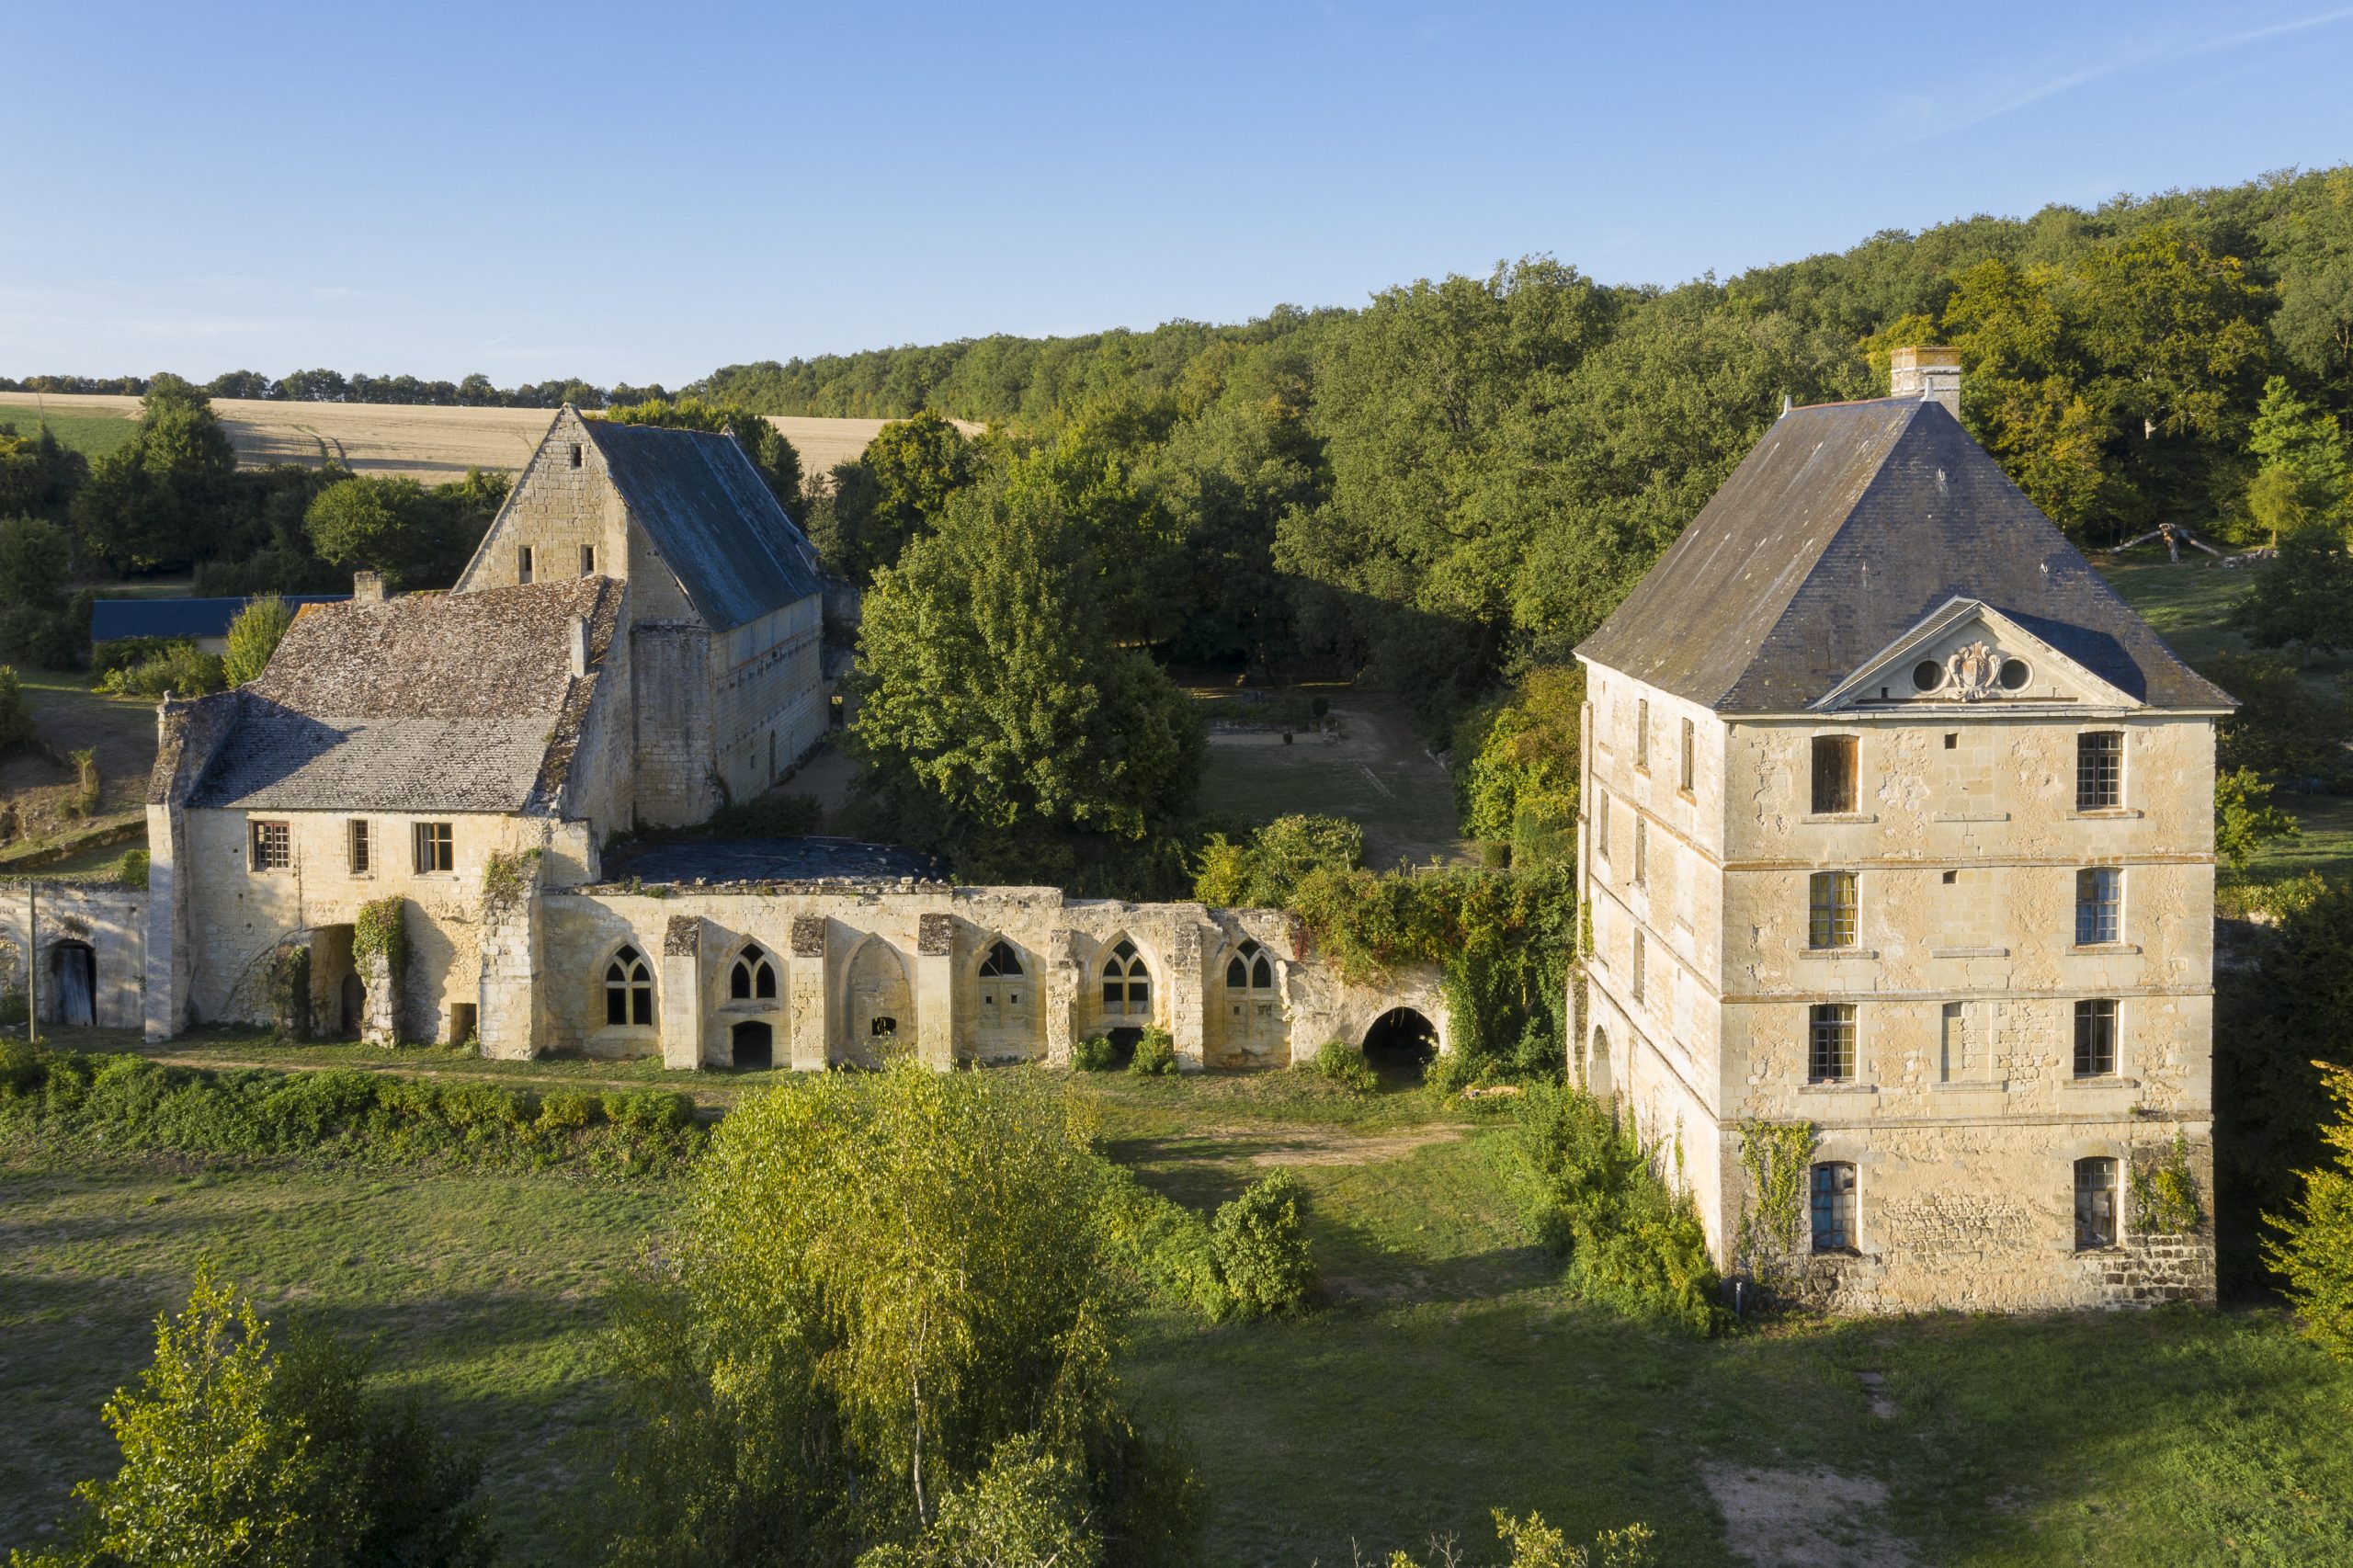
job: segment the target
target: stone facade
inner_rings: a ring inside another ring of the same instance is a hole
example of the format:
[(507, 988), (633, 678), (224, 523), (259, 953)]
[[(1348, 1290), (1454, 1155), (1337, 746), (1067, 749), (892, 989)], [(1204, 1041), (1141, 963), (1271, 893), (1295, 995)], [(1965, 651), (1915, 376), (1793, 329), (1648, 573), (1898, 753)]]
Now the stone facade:
[[(2042, 583), (2087, 570), (2019, 497), (1987, 492), (2040, 555), (1989, 568), (1967, 511), (1936, 512), (1971, 459), (1948, 413), (1896, 408), (1842, 416), (1876, 443), (1842, 505), (1876, 485), (1933, 421), (1933, 481), (1861, 527), (1833, 515), (1757, 546), (1790, 597), (1770, 633), (1737, 639), (1708, 669), (1688, 645), (1705, 637), (1616, 622), (1580, 652), (1587, 669), (1580, 888), (1590, 917), (1586, 1019), (1575, 1064), (1688, 1187), (1719, 1260), (1844, 1312), (2018, 1309), (2212, 1300), (2211, 1219), (2188, 1234), (2165, 1233), (2135, 1210), (2130, 1174), (2182, 1148), (2211, 1209), (2213, 723), (2229, 699), (2165, 662), (2169, 656), (2120, 603), (2036, 597)], [(1850, 645), (1878, 652), (1844, 670), (1824, 665), (1834, 620), (1860, 614), (1851, 592), (1809, 631), (1801, 574), (1779, 551), (1822, 551), (1813, 570), (1874, 585), (1899, 552), (1931, 557), (1958, 536), (1921, 599), (1898, 600)], [(1744, 1254), (1758, 1196), (1743, 1161), (1744, 1123), (1812, 1124), (1800, 1251), (1792, 1258)], [(1743, 476), (1686, 530), (1719, 562), (1669, 559), (1654, 574), (1729, 573), (1748, 531), (1800, 510), (1803, 480), (1751, 514), (1741, 503)], [(1799, 458), (1835, 467), (1838, 431), (1829, 421), (1790, 437)], [(1718, 621), (1737, 622), (1743, 606), (1718, 602)]]

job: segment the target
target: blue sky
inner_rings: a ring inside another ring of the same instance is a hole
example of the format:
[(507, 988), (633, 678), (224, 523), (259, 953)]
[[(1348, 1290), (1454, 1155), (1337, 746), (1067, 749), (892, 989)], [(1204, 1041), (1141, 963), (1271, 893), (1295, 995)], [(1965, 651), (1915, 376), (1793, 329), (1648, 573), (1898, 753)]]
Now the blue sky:
[(1356, 304), (1384, 285), (1547, 252), (1605, 279), (1667, 282), (1847, 246), (1877, 229), (2211, 183), (2353, 158), (2353, 5), (2266, 4), (1433, 6), (1260, 4), (1187, 6), (550, 5), (153, 6), (8, 2), (0, 10), (10, 174), (0, 212), (0, 374), (335, 369), (517, 381), (562, 374), (676, 385), (723, 363), (1006, 332), (1032, 335), (1259, 315), (1275, 303)]

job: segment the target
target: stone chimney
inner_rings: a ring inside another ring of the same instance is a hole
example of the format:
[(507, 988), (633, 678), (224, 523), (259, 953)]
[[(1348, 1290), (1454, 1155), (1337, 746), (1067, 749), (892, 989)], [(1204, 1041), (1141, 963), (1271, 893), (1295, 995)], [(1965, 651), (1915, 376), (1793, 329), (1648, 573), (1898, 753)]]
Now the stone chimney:
[(1891, 356), (1891, 397), (1897, 399), (1935, 400), (1958, 420), (1960, 413), (1961, 360), (1958, 349), (1943, 347), (1906, 347), (1893, 349)]
[(571, 675), (576, 678), (585, 677), (588, 668), (587, 622), (584, 617), (573, 617), (568, 627), (569, 666)]
[(355, 602), (364, 604), (381, 604), (386, 599), (381, 575), (375, 571), (358, 571), (354, 574), (352, 597)]

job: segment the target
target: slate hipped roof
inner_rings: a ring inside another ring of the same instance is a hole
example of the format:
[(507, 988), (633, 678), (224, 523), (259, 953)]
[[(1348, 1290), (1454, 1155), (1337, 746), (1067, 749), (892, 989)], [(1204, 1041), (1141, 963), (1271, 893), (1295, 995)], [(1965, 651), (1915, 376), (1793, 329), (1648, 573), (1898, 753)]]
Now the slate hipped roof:
[[(624, 588), (617, 579), (591, 577), (541, 585), (311, 607), (297, 617), (261, 677), (211, 701), (234, 705), (233, 722), (188, 798), (189, 805), (249, 809), (511, 812), (558, 797), (597, 666), (613, 633)], [(571, 627), (575, 619), (585, 622), (590, 676), (571, 674)]]
[(2136, 699), (2156, 708), (2223, 709), (2233, 700), (2178, 660), (1937, 401), (1892, 399), (1793, 409), (1782, 416), (1608, 620), (1575, 650), (1583, 657), (1723, 713), (1801, 712), (1953, 597), (1982, 600)]
[(814, 551), (780, 506), (743, 449), (729, 435), (583, 419), (632, 518), (642, 527), (699, 613), (713, 631), (727, 631), (823, 591)]

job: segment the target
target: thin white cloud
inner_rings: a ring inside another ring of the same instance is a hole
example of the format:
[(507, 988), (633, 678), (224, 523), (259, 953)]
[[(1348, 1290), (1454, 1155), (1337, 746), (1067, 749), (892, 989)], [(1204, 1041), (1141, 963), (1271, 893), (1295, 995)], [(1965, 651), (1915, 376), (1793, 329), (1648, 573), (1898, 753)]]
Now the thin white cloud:
[(1970, 128), (1998, 119), (2103, 79), (2134, 70), (2219, 52), (2353, 19), (2353, 6), (2340, 7), (2267, 26), (2173, 43), (2144, 44), (2128, 48), (2109, 57), (2015, 90), (1966, 96), (1979, 98), (1983, 107), (1953, 112), (1951, 106), (1965, 99), (1958, 89), (1932, 98), (1910, 94), (1895, 101), (1903, 118), (1915, 121), (1909, 141), (1918, 141)]

